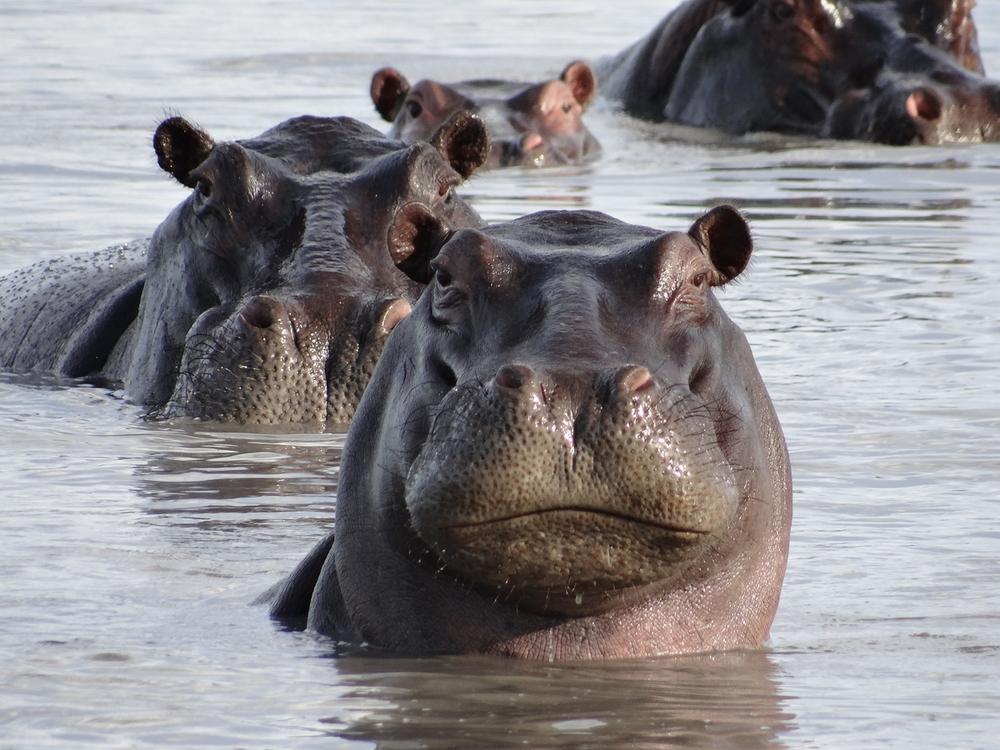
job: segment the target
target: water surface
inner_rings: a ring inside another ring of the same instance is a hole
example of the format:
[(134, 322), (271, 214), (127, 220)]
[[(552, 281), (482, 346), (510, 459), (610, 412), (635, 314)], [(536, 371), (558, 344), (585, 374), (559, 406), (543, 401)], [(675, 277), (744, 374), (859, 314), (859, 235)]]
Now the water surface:
[[(343, 435), (251, 432), (195, 424), (149, 425), (114, 392), (31, 376), (0, 376), (0, 572), (0, 748), (306, 747), (395, 748), (474, 747), (995, 747), (1000, 729), (1000, 334), (996, 287), (1000, 280), (1000, 146), (895, 149), (873, 145), (751, 139), (732, 144), (631, 121), (598, 105), (589, 117), (606, 155), (589, 168), (495, 173), (476, 177), (465, 190), (487, 220), (502, 220), (543, 208), (592, 208), (663, 229), (685, 229), (701, 210), (722, 200), (738, 203), (752, 219), (758, 249), (747, 279), (722, 293), (723, 305), (746, 330), (784, 426), (793, 462), (796, 505), (788, 577), (769, 647), (761, 652), (591, 665), (518, 664), (479, 658), (396, 659), (338, 652), (325, 639), (280, 630), (248, 602), (293, 566), (330, 525)], [(394, 63), (412, 78), (557, 73), (570, 59), (614, 52), (650, 28), (671, 3), (527, 2), (216, 2), (50, 2), (0, 6), (0, 271), (64, 252), (89, 250), (148, 234), (185, 192), (156, 169), (149, 136), (164, 113), (182, 112), (220, 139), (251, 136), (297, 113), (350, 114), (380, 126), (366, 94), (371, 71)], [(1000, 9), (982, 2), (978, 16), (988, 69), (1000, 72)]]

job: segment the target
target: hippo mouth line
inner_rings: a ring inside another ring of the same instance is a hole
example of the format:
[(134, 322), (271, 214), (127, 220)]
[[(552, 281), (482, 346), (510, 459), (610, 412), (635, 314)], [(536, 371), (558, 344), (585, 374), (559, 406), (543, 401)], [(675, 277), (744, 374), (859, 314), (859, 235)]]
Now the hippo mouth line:
[(448, 524), (440, 526), (440, 530), (447, 530), (479, 528), (508, 523), (527, 518), (557, 513), (572, 513), (605, 516), (630, 523), (644, 526), (653, 527), (675, 534), (688, 535), (695, 537), (703, 536), (712, 533), (706, 530), (678, 526), (646, 518), (642, 518), (618, 511), (582, 506), (556, 506), (478, 521)]

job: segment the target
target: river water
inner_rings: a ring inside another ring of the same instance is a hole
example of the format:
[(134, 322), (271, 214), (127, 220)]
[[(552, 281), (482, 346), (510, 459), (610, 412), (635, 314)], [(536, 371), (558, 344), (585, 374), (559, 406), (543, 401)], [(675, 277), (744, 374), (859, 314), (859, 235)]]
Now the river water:
[[(525, 664), (481, 658), (404, 659), (345, 653), (311, 634), (284, 632), (248, 602), (292, 567), (330, 525), (343, 435), (232, 431), (199, 424), (150, 425), (114, 392), (30, 376), (0, 375), (0, 748), (599, 747), (985, 748), (1000, 746), (1000, 260), (1000, 146), (912, 148), (751, 138), (735, 143), (631, 121), (598, 105), (588, 118), (605, 147), (605, 158), (588, 168), (478, 175), (464, 190), (487, 220), (506, 219), (544, 208), (587, 207), (662, 229), (684, 229), (701, 210), (723, 200), (738, 203), (752, 219), (758, 245), (747, 280), (721, 294), (724, 306), (746, 331), (785, 428), (795, 476), (795, 523), (782, 603), (768, 647), (760, 652), (584, 665)], [(369, 75), (378, 66), (395, 64), (412, 77), (530, 76), (558, 72), (569, 59), (612, 53), (645, 32), (674, 3), (637, 0), (624, 7), (592, 0), (491, 0), (475, 3), (271, 1), (149, 2), (6, 0), (0, 17), (0, 273), (54, 254), (98, 248), (148, 234), (184, 193), (155, 167), (149, 136), (164, 113), (182, 112), (220, 139), (249, 137), (297, 113), (346, 114), (380, 125), (367, 97)], [(983, 2), (978, 15), (987, 68), (1000, 73), (1000, 6)]]

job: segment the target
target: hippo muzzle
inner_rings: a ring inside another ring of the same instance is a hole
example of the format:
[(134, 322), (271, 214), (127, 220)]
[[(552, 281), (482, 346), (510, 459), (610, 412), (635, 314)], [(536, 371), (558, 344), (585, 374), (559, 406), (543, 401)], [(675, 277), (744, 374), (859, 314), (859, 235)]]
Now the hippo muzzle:
[(683, 574), (686, 564), (714, 542), (732, 521), (739, 503), (735, 477), (717, 443), (716, 430), (704, 404), (683, 384), (659, 383), (646, 367), (629, 365), (594, 374), (543, 375), (525, 364), (503, 365), (492, 379), (457, 387), (441, 404), (440, 414), (407, 477), (405, 499), (415, 530), (450, 570), (487, 593), (539, 614), (579, 615), (603, 611), (646, 596), (658, 586), (668, 586)]

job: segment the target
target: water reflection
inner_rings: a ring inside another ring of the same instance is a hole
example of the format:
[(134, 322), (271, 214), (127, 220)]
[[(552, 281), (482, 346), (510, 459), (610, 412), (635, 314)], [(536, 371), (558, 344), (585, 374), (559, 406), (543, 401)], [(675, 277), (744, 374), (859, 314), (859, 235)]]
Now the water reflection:
[(335, 660), (338, 690), (337, 713), (321, 720), (336, 738), (374, 742), (377, 748), (531, 747), (728, 748), (769, 748), (783, 745), (779, 738), (795, 725), (779, 686), (776, 664), (764, 651), (680, 658), (592, 664), (549, 665), (464, 657), (425, 659), (396, 659), (350, 656)]
[(331, 520), (345, 435), (343, 428), (321, 433), (248, 431), (248, 428), (226, 429), (218, 425), (178, 424), (148, 426), (148, 454), (135, 467), (136, 493), (147, 501), (145, 512), (175, 527), (191, 525), (204, 529), (237, 529), (269, 522), (287, 521), (289, 517), (326, 523)]

